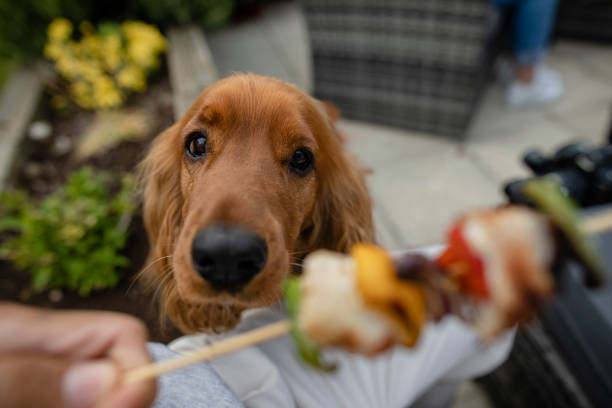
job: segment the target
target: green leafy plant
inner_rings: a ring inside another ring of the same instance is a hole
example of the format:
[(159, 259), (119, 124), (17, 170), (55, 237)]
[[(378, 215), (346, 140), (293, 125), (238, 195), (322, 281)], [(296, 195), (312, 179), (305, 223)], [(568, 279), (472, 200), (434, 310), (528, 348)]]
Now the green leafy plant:
[(119, 253), (126, 243), (128, 225), (135, 208), (133, 176), (129, 175), (122, 176), (120, 191), (112, 192), (112, 181), (109, 174), (95, 171), (89, 168), (84, 168), (71, 175), (65, 185), (35, 205), (24, 192), (3, 192), (0, 198), (0, 232), (12, 236), (0, 245), (0, 256), (13, 262), (17, 269), (31, 272), (31, 287), (36, 293), (53, 288), (65, 288), (75, 290), (82, 296), (86, 296), (94, 289), (111, 288), (118, 283), (121, 273), (120, 268), (128, 264), (128, 259)]

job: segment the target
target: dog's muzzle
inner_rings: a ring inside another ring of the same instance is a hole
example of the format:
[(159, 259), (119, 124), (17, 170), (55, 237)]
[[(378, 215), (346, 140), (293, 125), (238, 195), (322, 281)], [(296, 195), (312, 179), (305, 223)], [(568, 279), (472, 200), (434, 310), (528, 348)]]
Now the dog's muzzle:
[(267, 246), (265, 240), (253, 232), (244, 228), (223, 224), (216, 224), (207, 227), (197, 232), (192, 243), (191, 255), (194, 268), (212, 287), (218, 290), (238, 291), (265, 267), (267, 256)]

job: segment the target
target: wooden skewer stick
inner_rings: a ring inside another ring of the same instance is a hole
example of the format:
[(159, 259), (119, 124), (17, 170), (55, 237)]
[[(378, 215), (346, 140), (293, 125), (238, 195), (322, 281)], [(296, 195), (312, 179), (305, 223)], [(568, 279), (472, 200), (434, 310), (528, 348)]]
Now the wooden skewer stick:
[(165, 373), (199, 362), (205, 361), (224, 354), (287, 334), (291, 328), (291, 324), (289, 320), (281, 320), (281, 321), (237, 335), (228, 338), (217, 343), (201, 348), (190, 353), (176, 358), (157, 362), (152, 364), (133, 369), (125, 373), (123, 377), (123, 384), (127, 385), (158, 376)]

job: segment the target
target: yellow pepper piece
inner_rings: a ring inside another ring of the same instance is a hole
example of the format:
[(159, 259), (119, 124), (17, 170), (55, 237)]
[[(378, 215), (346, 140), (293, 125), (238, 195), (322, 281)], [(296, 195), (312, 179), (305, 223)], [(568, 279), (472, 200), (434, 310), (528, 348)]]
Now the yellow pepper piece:
[(405, 317), (404, 322), (403, 338), (402, 342), (409, 347), (416, 345), (421, 328), (425, 322), (426, 311), (425, 298), (423, 291), (419, 284), (402, 281), (398, 280), (398, 285), (396, 291), (395, 301), (397, 305), (401, 305), (401, 308)]
[(392, 259), (386, 251), (374, 245), (368, 244), (357, 244), (352, 249), (351, 253), (356, 263), (356, 274), (357, 288), (368, 306), (376, 310), (389, 319), (398, 332), (399, 341), (409, 347), (414, 346), (418, 339), (421, 328), (425, 321), (426, 312), (425, 307), (425, 299), (423, 291), (419, 284), (404, 281), (399, 279), (396, 274)]
[(358, 290), (362, 295), (366, 303), (384, 303), (388, 301), (395, 290), (395, 282), (396, 278), (392, 260), (385, 250), (374, 245), (361, 243), (354, 245), (351, 251), (351, 254), (356, 263), (357, 283)]

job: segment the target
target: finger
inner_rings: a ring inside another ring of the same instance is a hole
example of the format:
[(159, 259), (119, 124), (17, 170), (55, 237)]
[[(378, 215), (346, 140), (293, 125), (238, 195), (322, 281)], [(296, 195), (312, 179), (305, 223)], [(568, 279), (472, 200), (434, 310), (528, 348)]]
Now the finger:
[[(145, 344), (148, 336), (146, 328), (143, 324), (134, 320), (125, 323), (121, 332), (116, 338), (114, 345), (108, 356), (118, 363), (123, 374), (130, 369), (144, 365), (151, 362), (151, 358), (143, 344)], [(156, 383), (154, 379), (149, 380), (128, 386), (123, 386), (119, 383), (117, 388), (101, 403), (100, 408), (126, 407), (147, 407), (151, 405), (154, 399), (156, 391)]]
[[(112, 394), (117, 385), (120, 374), (115, 364), (108, 360), (91, 360), (77, 363), (72, 365), (63, 375), (61, 386), (61, 394), (64, 402), (71, 408), (79, 408), (92, 407), (109, 398), (108, 396)], [(117, 406), (117, 408), (131, 408), (128, 406)]]
[(100, 408), (142, 408), (149, 407), (155, 398), (156, 384), (153, 379), (126, 387), (121, 384), (122, 371), (116, 365), (107, 360), (80, 362), (70, 367), (64, 375), (62, 383), (62, 396), (71, 408), (91, 407)]
[(10, 353), (23, 352), (42, 353), (67, 357), (72, 356), (76, 358), (100, 355), (110, 342), (108, 336), (113, 337), (115, 332), (108, 334), (108, 329), (113, 329), (116, 324), (114, 316), (122, 316), (110, 313), (90, 312), (72, 312), (56, 311), (27, 307), (19, 304), (0, 304), (0, 353)]
[(0, 353), (6, 354), (18, 352), (29, 352), (42, 353), (77, 359), (96, 358), (112, 355), (119, 363), (129, 368), (150, 362), (146, 351), (147, 331), (142, 322), (130, 316), (118, 313), (104, 312), (77, 312), (51, 311), (14, 305), (0, 304)]
[(129, 317), (116, 324), (116, 333), (112, 338), (112, 342), (107, 354), (111, 358), (117, 362), (121, 368), (126, 370), (147, 364), (151, 362), (151, 358), (146, 347), (148, 336), (148, 332), (146, 327), (140, 320)]
[(149, 407), (153, 402), (156, 392), (156, 384), (155, 380), (142, 381), (142, 382), (125, 387), (121, 387), (120, 385), (101, 400), (100, 404), (95, 407), (97, 408), (142, 408)]

